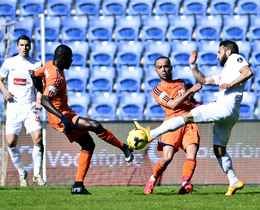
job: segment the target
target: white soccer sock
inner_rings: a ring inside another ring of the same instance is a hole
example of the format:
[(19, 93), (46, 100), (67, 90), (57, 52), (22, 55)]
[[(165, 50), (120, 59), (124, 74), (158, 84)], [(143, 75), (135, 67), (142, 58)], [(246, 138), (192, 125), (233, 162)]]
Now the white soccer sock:
[(238, 185), (238, 179), (235, 174), (234, 170), (232, 166), (232, 161), (229, 155), (228, 154), (227, 152), (225, 155), (220, 158), (217, 158), (218, 161), (221, 167), (225, 173), (226, 173), (230, 183), (230, 186), (234, 187)]
[(8, 146), (8, 151), (10, 155), (12, 161), (14, 165), (18, 171), (20, 175), (23, 174), (24, 174), (24, 168), (22, 163), (21, 154), (20, 150), (17, 145), (15, 147), (9, 148)]
[(159, 136), (165, 133), (170, 131), (174, 131), (185, 125), (185, 122), (183, 117), (179, 116), (175, 117), (174, 117), (162, 123), (161, 125), (154, 129), (149, 132), (150, 137), (154, 139)]
[(34, 176), (36, 176), (40, 174), (41, 170), (42, 162), (42, 158), (43, 156), (41, 147), (34, 145), (32, 156), (34, 163)]

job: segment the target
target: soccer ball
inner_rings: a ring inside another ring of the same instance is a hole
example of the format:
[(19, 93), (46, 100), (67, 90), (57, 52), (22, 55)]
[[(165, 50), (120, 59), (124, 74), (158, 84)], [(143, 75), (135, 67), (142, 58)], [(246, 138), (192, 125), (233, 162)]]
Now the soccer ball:
[(144, 148), (147, 144), (148, 143), (148, 139), (146, 134), (143, 130), (139, 129), (135, 129), (131, 130), (128, 134), (127, 138), (127, 142), (130, 147), (135, 150), (139, 150)]

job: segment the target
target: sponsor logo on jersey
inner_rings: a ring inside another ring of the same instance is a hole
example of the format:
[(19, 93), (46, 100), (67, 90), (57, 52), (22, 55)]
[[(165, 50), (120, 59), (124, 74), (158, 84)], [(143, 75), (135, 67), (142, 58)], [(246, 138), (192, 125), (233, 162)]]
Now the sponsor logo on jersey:
[(27, 82), (27, 80), (26, 79), (14, 78), (14, 85), (17, 85), (26, 86)]
[(57, 93), (58, 89), (53, 86), (51, 86), (50, 85), (49, 90), (55, 93)]
[(44, 68), (46, 69), (44, 70), (46, 78), (48, 78), (50, 76), (49, 69), (48, 68)]
[(164, 97), (165, 96), (168, 94), (166, 92), (162, 92), (159, 96), (159, 98), (161, 101)]
[(238, 63), (242, 63), (243, 62), (243, 58), (242, 57), (238, 57), (237, 60)]

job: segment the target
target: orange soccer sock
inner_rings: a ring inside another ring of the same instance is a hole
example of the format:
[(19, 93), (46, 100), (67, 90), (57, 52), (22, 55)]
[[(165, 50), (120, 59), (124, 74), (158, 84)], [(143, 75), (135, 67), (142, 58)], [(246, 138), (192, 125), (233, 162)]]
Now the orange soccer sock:
[(75, 181), (78, 182), (83, 182), (84, 178), (86, 175), (89, 168), (92, 155), (92, 153), (91, 155), (88, 151), (84, 150), (81, 150), (78, 160), (78, 167), (77, 176)]
[(191, 158), (187, 158), (189, 159), (186, 159), (186, 161), (183, 167), (183, 182), (190, 182), (191, 179), (195, 170), (196, 164), (196, 160)]
[(110, 144), (119, 148), (122, 148), (123, 147), (123, 143), (116, 138), (112, 133), (110, 130), (106, 129), (104, 129), (104, 132), (100, 134), (97, 134), (98, 137), (103, 140)]
[(162, 173), (166, 170), (167, 166), (163, 166), (161, 163), (161, 159), (163, 158), (159, 159), (159, 161), (158, 161), (154, 171), (154, 174), (153, 174), (155, 178), (157, 178), (162, 175)]

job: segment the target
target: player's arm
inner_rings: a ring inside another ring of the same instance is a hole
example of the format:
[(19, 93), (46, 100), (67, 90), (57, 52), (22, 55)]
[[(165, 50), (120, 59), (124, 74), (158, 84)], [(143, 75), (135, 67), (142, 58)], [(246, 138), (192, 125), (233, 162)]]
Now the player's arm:
[(37, 109), (41, 109), (42, 107), (41, 102), (42, 94), (38, 91), (36, 95), (36, 104), (35, 108)]
[(13, 99), (14, 94), (13, 93), (8, 91), (5, 86), (4, 81), (5, 77), (4, 79), (0, 74), (0, 89), (2, 92), (4, 96), (5, 100), (7, 100), (12, 101)]
[(34, 70), (29, 70), (29, 73), (31, 77), (34, 84), (34, 85), (38, 91), (39, 93), (40, 91), (41, 95), (43, 90), (42, 77), (36, 77), (35, 72)]
[(198, 91), (202, 88), (202, 85), (200, 84), (195, 84), (195, 85), (185, 92), (183, 95), (176, 99), (171, 99), (166, 103), (166, 107), (172, 109), (172, 110), (176, 109), (183, 104), (184, 101), (187, 100), (188, 97), (192, 94), (193, 94)]
[(205, 85), (216, 85), (215, 81), (212, 76), (206, 76), (202, 73), (201, 73), (197, 67), (196, 63), (195, 65), (197, 58), (197, 52), (194, 50), (191, 54), (189, 59), (189, 63), (194, 76), (195, 76), (195, 77), (200, 84)]
[(221, 84), (219, 87), (219, 91), (222, 91), (220, 90), (231, 88), (237, 85), (246, 81), (251, 77), (253, 76), (253, 72), (247, 64), (246, 66), (244, 66), (240, 69), (241, 75), (231, 83), (229, 84)]

